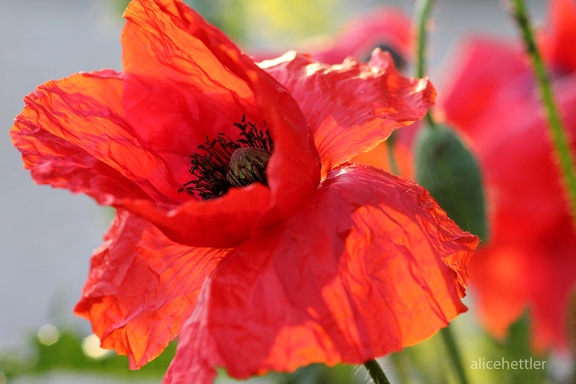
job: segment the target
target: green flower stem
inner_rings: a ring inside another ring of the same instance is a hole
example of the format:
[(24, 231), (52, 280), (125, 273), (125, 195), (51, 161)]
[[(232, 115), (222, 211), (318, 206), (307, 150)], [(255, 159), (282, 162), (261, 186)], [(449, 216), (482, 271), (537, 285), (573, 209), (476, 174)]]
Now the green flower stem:
[(434, 1), (432, 0), (418, 0), (416, 11), (417, 35), (416, 70), (416, 77), (423, 78), (426, 72), (426, 65), (425, 61), (426, 57), (427, 35), (428, 22)]
[(531, 59), (533, 70), (535, 74), (546, 115), (556, 158), (562, 175), (562, 179), (569, 205), (573, 223), (576, 227), (576, 173), (574, 155), (570, 149), (568, 137), (566, 130), (559, 116), (559, 112), (556, 104), (554, 98), (549, 77), (540, 54), (536, 45), (533, 32), (528, 17), (524, 1), (520, 0), (512, 0), (511, 13), (521, 32), (524, 42), (526, 50)]
[(399, 353), (393, 353), (389, 355), (390, 360), (393, 365), (395, 373), (398, 378), (398, 382), (401, 384), (406, 384), (410, 383), (410, 375), (409, 373), (410, 369), (408, 365), (406, 360), (406, 356)]
[[(421, 79), (426, 71), (425, 65), (427, 41), (427, 30), (432, 7), (434, 2), (433, 0), (420, 0), (417, 4), (417, 47), (416, 76)], [(447, 351), (461, 384), (467, 384), (468, 380), (462, 362), (461, 355), (452, 333), (449, 327), (444, 327), (440, 332)], [(424, 129), (436, 129), (437, 126), (430, 111), (424, 116), (428, 124)]]
[(386, 142), (388, 154), (388, 160), (390, 165), (390, 169), (393, 175), (399, 175), (399, 170), (396, 159), (395, 160), (394, 147), (394, 137), (390, 136), (387, 140)]
[(462, 362), (461, 356), (456, 342), (452, 332), (449, 326), (448, 326), (440, 330), (441, 336), (446, 349), (451, 360), (457, 375), (461, 384), (469, 384)]
[[(416, 67), (416, 77), (420, 78), (424, 77), (426, 70), (426, 63), (427, 33), (429, 24), (429, 20), (434, 0), (419, 0), (417, 4), (416, 13), (417, 36)], [(432, 128), (436, 128), (436, 124), (430, 111), (428, 111), (425, 118), (428, 123), (428, 127)]]
[(568, 307), (566, 321), (567, 327), (566, 327), (568, 339), (568, 344), (572, 359), (572, 369), (571, 376), (573, 384), (576, 383), (576, 331), (573, 326), (576, 321), (576, 287), (573, 287), (570, 295), (568, 303)]
[(430, 109), (425, 116), (425, 120), (428, 122), (427, 127), (429, 127), (429, 129), (436, 129), (437, 127), (436, 123), (430, 111)]
[(364, 363), (364, 367), (366, 368), (372, 379), (374, 384), (390, 384), (390, 383), (386, 376), (384, 372), (376, 360), (371, 360)]

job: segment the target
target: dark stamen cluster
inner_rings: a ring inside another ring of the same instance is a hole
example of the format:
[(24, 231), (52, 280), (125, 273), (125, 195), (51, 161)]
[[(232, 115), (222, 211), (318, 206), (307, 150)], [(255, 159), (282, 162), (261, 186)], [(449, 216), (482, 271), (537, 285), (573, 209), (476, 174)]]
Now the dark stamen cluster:
[(246, 117), (247, 116), (243, 115), (240, 123), (235, 121), (234, 126), (238, 127), (241, 131), (240, 135), (243, 136), (237, 140), (240, 143), (250, 147), (262, 149), (268, 152), (268, 153), (272, 153), (273, 149), (273, 142), (270, 136), (267, 128), (266, 123), (264, 123), (265, 131), (259, 130), (254, 123), (246, 122)]
[(190, 194), (199, 196), (204, 200), (221, 196), (226, 193), (231, 186), (226, 177), (228, 171), (229, 161), (233, 152), (241, 146), (228, 138), (223, 133), (219, 133), (217, 137), (210, 141), (206, 136), (206, 144), (197, 146), (205, 154), (195, 153), (191, 155), (191, 167), (189, 171), (195, 178), (187, 182), (183, 186), (178, 192), (186, 191)]
[(199, 152), (191, 155), (191, 167), (188, 171), (195, 177), (183, 185), (183, 186), (178, 192), (180, 193), (185, 191), (191, 195), (198, 196), (204, 200), (221, 197), (234, 185), (229, 180), (230, 161), (234, 152), (240, 148), (245, 147), (257, 148), (271, 154), (273, 147), (273, 142), (267, 129), (263, 131), (257, 128), (255, 124), (250, 122), (246, 122), (246, 116), (243, 116), (240, 122), (235, 122), (234, 125), (241, 130), (240, 137), (236, 141), (232, 141), (225, 133), (219, 133), (215, 139), (211, 140), (206, 136), (206, 143), (198, 146)]

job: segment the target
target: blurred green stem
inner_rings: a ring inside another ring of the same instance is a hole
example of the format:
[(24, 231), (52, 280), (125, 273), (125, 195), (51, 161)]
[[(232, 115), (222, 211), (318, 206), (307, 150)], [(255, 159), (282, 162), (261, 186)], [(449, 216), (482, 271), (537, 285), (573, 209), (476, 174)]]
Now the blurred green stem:
[(511, 13), (521, 32), (527, 53), (530, 57), (547, 117), (549, 130), (551, 135), (554, 150), (562, 176), (562, 180), (569, 206), (573, 224), (576, 228), (576, 178), (574, 154), (571, 151), (568, 136), (560, 118), (558, 108), (555, 102), (549, 77), (540, 54), (536, 45), (533, 32), (530, 24), (525, 5), (524, 0), (511, 0)]
[(417, 40), (416, 65), (416, 77), (421, 78), (425, 75), (426, 69), (426, 58), (427, 36), (428, 22), (434, 1), (432, 0), (419, 0), (416, 6)]
[[(426, 72), (427, 42), (427, 33), (429, 25), (429, 20), (434, 0), (418, 0), (416, 7), (417, 42), (416, 61), (416, 78), (423, 78)], [(425, 118), (430, 128), (436, 128), (436, 124), (429, 109), (425, 117)]]
[(573, 325), (576, 321), (576, 285), (572, 289), (568, 303), (568, 308), (566, 320), (566, 330), (568, 338), (568, 344), (572, 360), (571, 375), (571, 383), (576, 384), (576, 331)]
[[(419, 0), (417, 4), (416, 16), (417, 28), (417, 42), (416, 75), (419, 79), (423, 77), (426, 70), (425, 66), (426, 59), (427, 33), (431, 11), (434, 1), (432, 0)], [(447, 326), (440, 331), (445, 346), (461, 384), (467, 384), (468, 380), (462, 362), (461, 355), (449, 326)], [(422, 129), (436, 129), (436, 124), (429, 110), (426, 115), (427, 125)]]
[(371, 360), (364, 363), (364, 365), (370, 375), (372, 379), (374, 384), (390, 384), (390, 383), (386, 376), (384, 372), (376, 360)]
[(448, 326), (440, 330), (441, 337), (446, 348), (451, 360), (457, 375), (461, 384), (465, 384), (469, 383), (464, 368), (462, 364), (461, 356), (456, 342), (451, 329), (449, 326)]
[(386, 142), (388, 154), (388, 159), (390, 167), (391, 172), (395, 175), (399, 175), (399, 169), (395, 158), (394, 149), (394, 142), (395, 138), (393, 134), (387, 140)]
[(393, 353), (389, 356), (394, 368), (396, 374), (400, 384), (406, 384), (410, 382), (409, 372), (409, 368), (406, 363), (405, 356), (400, 352), (396, 352), (398, 353)]

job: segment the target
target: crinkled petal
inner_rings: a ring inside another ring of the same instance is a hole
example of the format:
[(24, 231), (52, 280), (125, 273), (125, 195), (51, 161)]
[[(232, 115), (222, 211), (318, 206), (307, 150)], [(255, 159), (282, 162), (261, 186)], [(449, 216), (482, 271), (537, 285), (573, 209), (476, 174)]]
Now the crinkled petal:
[[(129, 121), (139, 128), (136, 133), (160, 151), (176, 152), (186, 157), (196, 150), (198, 144), (204, 144), (207, 135), (212, 140), (218, 133), (239, 131), (232, 125), (246, 115), (256, 123), (261, 123), (262, 117), (257, 107), (253, 91), (243, 77), (250, 71), (249, 60), (241, 57), (240, 52), (226, 36), (208, 24), (197, 14), (178, 1), (170, 0), (132, 1), (124, 14), (127, 20), (122, 36), (123, 50), (123, 63), (126, 79), (125, 95), (123, 101)], [(238, 56), (227, 62), (221, 62), (219, 55), (228, 56), (234, 51)], [(232, 138), (238, 137), (238, 132)]]
[(427, 79), (409, 79), (402, 76), (395, 69), (389, 54), (376, 50), (369, 64), (362, 64), (350, 58), (340, 65), (328, 65), (315, 62), (310, 56), (302, 55), (291, 52), (275, 60), (263, 61), (260, 65), (291, 91), (301, 108), (311, 128), (322, 163), (322, 174), (326, 175), (332, 168), (349, 160), (356, 155), (371, 149), (388, 137), (394, 129), (408, 125), (422, 118), (433, 103), (436, 91)]
[(435, 333), (466, 308), (461, 301), (467, 279), (466, 266), (478, 242), (476, 237), (460, 230), (445, 214), (424, 189), (415, 184), (366, 166), (347, 166), (331, 173), (316, 194), (308, 200), (299, 213), (280, 225), (263, 229), (259, 236), (233, 250), (208, 279), (196, 311), (183, 328), (177, 353), (165, 379), (165, 383), (193, 382), (202, 384), (213, 375), (214, 367), (225, 367), (233, 377), (244, 378), (271, 370), (291, 371), (300, 366), (320, 361), (332, 365), (339, 362), (360, 363), (419, 342)]
[(121, 104), (123, 81), (122, 75), (110, 70), (98, 72), (76, 74), (64, 79), (43, 84), (25, 98), (26, 107), (16, 119), (10, 133), (14, 145), (21, 151), (26, 168), (30, 169), (36, 182), (89, 194), (100, 203), (107, 204), (120, 195), (129, 198), (157, 198), (165, 192), (165, 185), (172, 177), (160, 158), (143, 148), (132, 135), (124, 119)]
[(179, 333), (183, 323), (193, 312), (202, 286), (206, 277), (226, 254), (227, 250), (186, 247), (168, 240), (160, 231), (145, 221), (126, 211), (119, 211), (105, 238), (105, 242), (93, 255), (90, 273), (81, 298), (75, 309), (75, 313), (90, 320), (95, 334), (99, 336), (103, 347), (113, 349), (119, 354), (128, 355), (131, 369), (138, 368), (158, 355)]
[(183, 245), (206, 247), (212, 246), (221, 247), (232, 247), (244, 241), (251, 235), (254, 225), (263, 219), (264, 214), (271, 201), (270, 190), (261, 184), (254, 184), (242, 189), (231, 189), (224, 197), (199, 202), (194, 200), (175, 207), (144, 200), (127, 200), (122, 202), (123, 207), (153, 223), (167, 236), (172, 240)]

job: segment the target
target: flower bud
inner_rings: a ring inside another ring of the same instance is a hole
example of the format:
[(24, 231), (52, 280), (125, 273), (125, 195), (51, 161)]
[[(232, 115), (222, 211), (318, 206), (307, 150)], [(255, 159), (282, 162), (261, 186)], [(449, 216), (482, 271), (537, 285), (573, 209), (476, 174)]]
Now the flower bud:
[(434, 128), (423, 127), (419, 130), (414, 144), (416, 181), (428, 190), (446, 212), (461, 228), (479, 236), (481, 240), (486, 241), (488, 233), (484, 195), (480, 169), (477, 161), (472, 153), (454, 131), (446, 125), (438, 125)]

